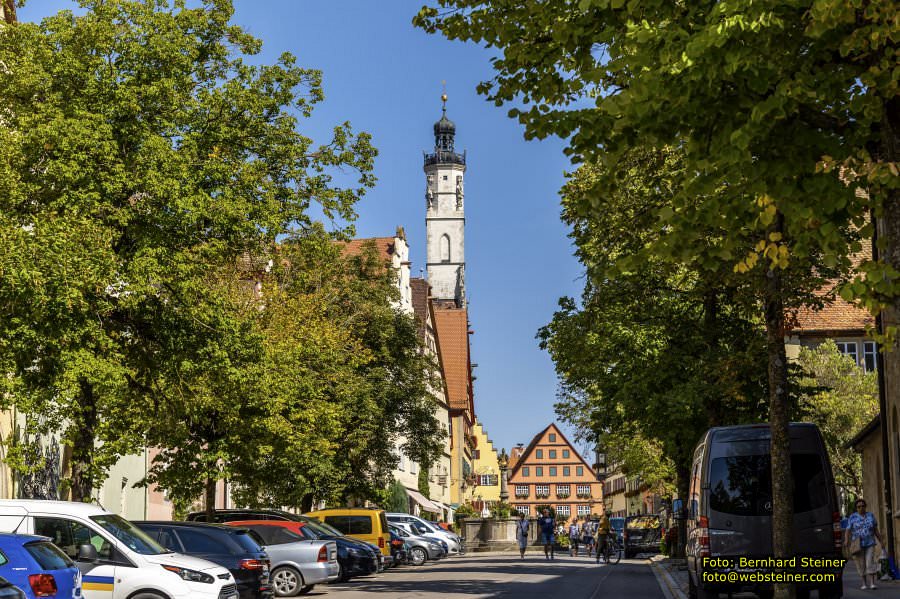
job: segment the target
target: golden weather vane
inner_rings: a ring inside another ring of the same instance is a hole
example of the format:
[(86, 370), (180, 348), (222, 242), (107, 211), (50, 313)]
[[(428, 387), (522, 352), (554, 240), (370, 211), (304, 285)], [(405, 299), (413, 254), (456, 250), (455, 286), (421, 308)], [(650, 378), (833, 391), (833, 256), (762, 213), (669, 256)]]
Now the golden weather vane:
[(446, 113), (446, 104), (448, 97), (446, 91), (446, 80), (442, 80), (442, 93), (441, 97), (442, 101), (442, 111)]

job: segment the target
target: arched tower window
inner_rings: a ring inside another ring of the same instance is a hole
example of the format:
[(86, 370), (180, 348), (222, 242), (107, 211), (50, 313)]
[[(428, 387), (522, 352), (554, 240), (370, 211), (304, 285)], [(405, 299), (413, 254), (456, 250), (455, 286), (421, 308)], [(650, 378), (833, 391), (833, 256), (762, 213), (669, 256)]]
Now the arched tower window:
[(451, 258), (450, 253), (450, 240), (449, 235), (445, 234), (441, 237), (440, 244), (440, 257), (442, 262), (450, 262)]

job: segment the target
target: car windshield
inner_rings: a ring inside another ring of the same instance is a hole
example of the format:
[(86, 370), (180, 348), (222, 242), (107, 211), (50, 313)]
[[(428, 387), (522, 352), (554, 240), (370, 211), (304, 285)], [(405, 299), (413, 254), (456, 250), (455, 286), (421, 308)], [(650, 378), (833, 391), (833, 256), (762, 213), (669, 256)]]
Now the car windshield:
[(157, 555), (172, 552), (160, 545), (133, 524), (119, 516), (110, 514), (99, 516), (92, 516), (91, 519), (134, 552), (144, 555)]
[(660, 527), (660, 522), (658, 516), (640, 516), (638, 517), (632, 518), (627, 521), (626, 528), (631, 529), (651, 529)]
[[(770, 516), (772, 512), (771, 462), (769, 454), (759, 454), (714, 458), (710, 466), (710, 508), (723, 513), (744, 516)], [(791, 470), (794, 480), (794, 513), (808, 512), (828, 505), (829, 499), (828, 482), (821, 456), (817, 454), (791, 454)]]
[(339, 531), (328, 525), (318, 521), (310, 520), (303, 523), (303, 529), (307, 529), (318, 538), (329, 537), (338, 537), (343, 536)]

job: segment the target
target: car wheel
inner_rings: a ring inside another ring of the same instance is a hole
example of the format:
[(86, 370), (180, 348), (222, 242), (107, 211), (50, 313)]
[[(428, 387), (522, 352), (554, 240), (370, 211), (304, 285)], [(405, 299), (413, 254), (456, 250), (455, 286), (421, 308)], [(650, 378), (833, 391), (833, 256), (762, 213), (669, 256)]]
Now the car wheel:
[(141, 591), (130, 597), (130, 599), (166, 599), (163, 595), (148, 591)]
[(427, 560), (427, 554), (424, 548), (420, 547), (413, 547), (410, 552), (410, 559), (412, 564), (416, 566), (420, 566), (424, 564)]
[(302, 588), (304, 588), (302, 575), (293, 568), (285, 566), (273, 570), (271, 576), (271, 583), (275, 591), (275, 595), (279, 597), (288, 597), (300, 594)]
[(312, 591), (315, 585), (308, 585), (303, 587), (299, 590), (297, 594), (300, 595), (304, 595)]

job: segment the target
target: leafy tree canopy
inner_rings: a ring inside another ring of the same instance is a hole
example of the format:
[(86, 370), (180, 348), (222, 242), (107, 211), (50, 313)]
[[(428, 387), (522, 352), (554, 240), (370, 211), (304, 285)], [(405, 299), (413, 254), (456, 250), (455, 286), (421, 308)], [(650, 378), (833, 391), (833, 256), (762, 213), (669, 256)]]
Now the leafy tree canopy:
[[(118, 456), (135, 448), (145, 439), (132, 431), (147, 429), (148, 402), (171, 402), (174, 393), (196, 392), (197, 409), (227, 387), (229, 397), (254, 378), (233, 363), (254, 364), (263, 348), (248, 312), (231, 293), (216, 293), (231, 286), (228, 270), (239, 257), (270, 245), (286, 231), (310, 229), (314, 202), (327, 218), (352, 222), (355, 202), (374, 181), (372, 170), (375, 151), (367, 134), (355, 134), (347, 123), (336, 126), (331, 141), (318, 146), (298, 128), (323, 97), (320, 71), (299, 67), (295, 58), (285, 53), (274, 65), (251, 65), (247, 59), (259, 53), (261, 42), (230, 23), (233, 10), (228, 0), (209, 0), (192, 9), (180, 1), (83, 0), (81, 17), (65, 10), (38, 23), (18, 23), (0, 29), (0, 203), (0, 356), (5, 396), (31, 416), (28, 424), (41, 430), (64, 428), (64, 442), (72, 447), (71, 474), (74, 499), (86, 498)], [(358, 172), (357, 186), (338, 186), (332, 178), (339, 168)], [(177, 435), (159, 441), (170, 448), (185, 441)], [(189, 405), (196, 398), (180, 394), (179, 400)]]

